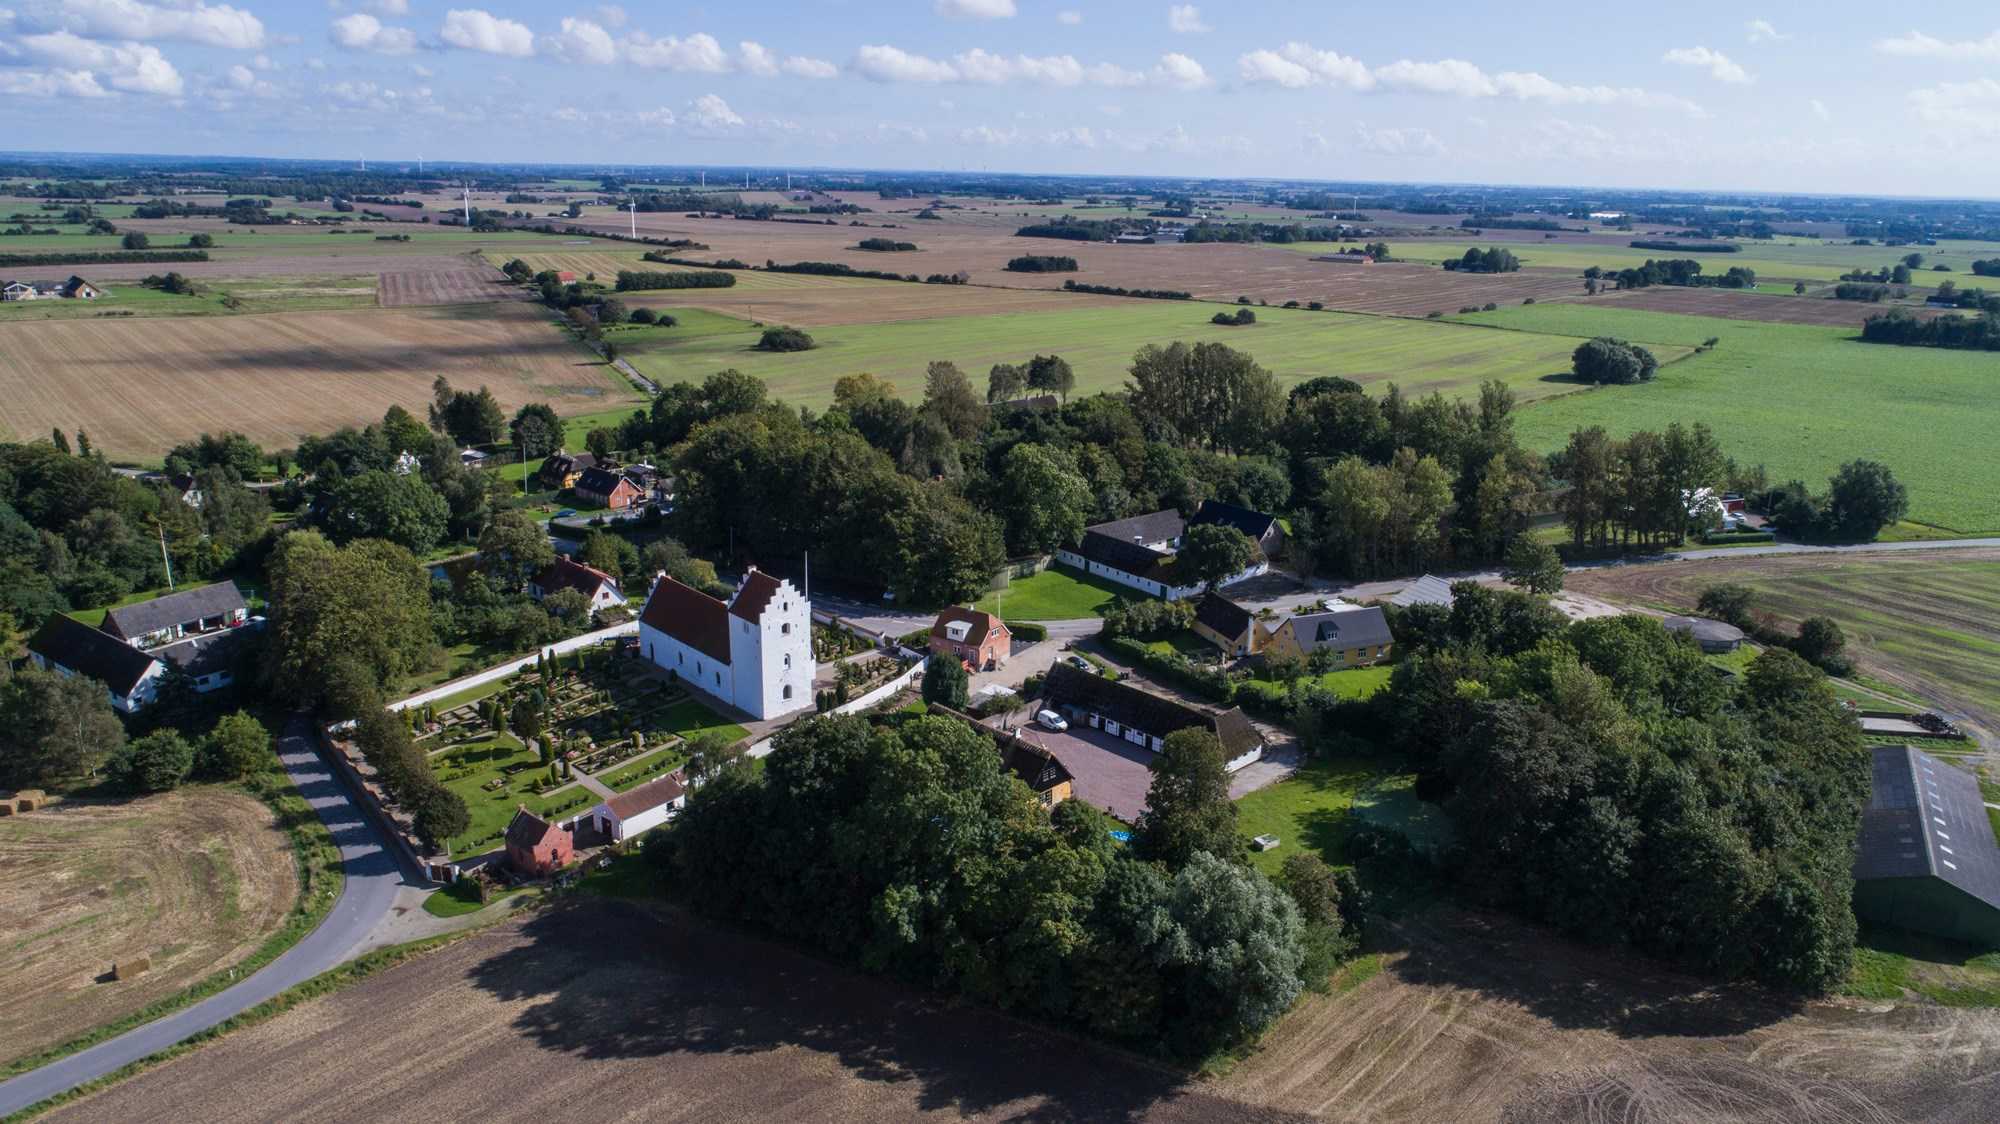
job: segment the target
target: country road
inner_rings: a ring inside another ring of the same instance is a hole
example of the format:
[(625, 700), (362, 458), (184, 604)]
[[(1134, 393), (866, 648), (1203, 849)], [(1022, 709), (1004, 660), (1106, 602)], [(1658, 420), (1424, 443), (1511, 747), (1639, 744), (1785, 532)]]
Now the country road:
[(374, 821), (364, 814), (345, 785), (317, 753), (309, 720), (294, 717), (277, 743), (280, 760), (307, 802), (325, 822), (339, 848), (345, 879), (340, 899), (318, 927), (275, 960), (239, 983), (181, 1010), (0, 1084), (0, 1118), (110, 1073), (216, 1025), (342, 963), (387, 914), (407, 876), (386, 846)]

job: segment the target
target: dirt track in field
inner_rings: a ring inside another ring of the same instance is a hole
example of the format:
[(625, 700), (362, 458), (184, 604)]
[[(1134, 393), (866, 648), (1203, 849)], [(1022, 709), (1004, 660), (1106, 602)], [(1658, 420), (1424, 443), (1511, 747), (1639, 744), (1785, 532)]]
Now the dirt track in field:
[[(1223, 244), (1119, 245), (1014, 236), (1012, 230), (1025, 220), (1008, 217), (1002, 225), (976, 224), (961, 215), (944, 222), (920, 222), (903, 215), (863, 215), (870, 228), (687, 217), (680, 214), (639, 215), (641, 236), (688, 238), (710, 245), (709, 251), (676, 251), (677, 256), (701, 260), (735, 258), (750, 262), (836, 261), (860, 268), (919, 274), (967, 272), (976, 285), (1059, 290), (1065, 280), (1132, 288), (1179, 289), (1205, 299), (1233, 301), (1240, 295), (1278, 305), (1287, 300), (1319, 301), (1331, 308), (1419, 316), (1489, 303), (1516, 304), (1527, 298), (1548, 299), (1580, 291), (1573, 271), (1525, 271), (1503, 275), (1460, 274), (1418, 264), (1360, 266), (1312, 261), (1310, 256), (1269, 245)], [(1056, 274), (1012, 273), (1003, 267), (1010, 258), (1024, 255), (1057, 255), (1077, 258), (1080, 271)], [(860, 238), (885, 234), (920, 245), (918, 252), (882, 253), (852, 249)], [(584, 220), (579, 225), (614, 234), (628, 229), (619, 220)], [(878, 225), (886, 220), (900, 223), (899, 229), (885, 233)]]
[[(0, 1062), (52, 1046), (162, 999), (248, 956), (279, 925), (296, 901), (298, 890), (292, 847), (267, 807), (250, 796), (208, 785), (126, 803), (73, 802), (25, 815), (0, 817), (0, 1040)], [(125, 982), (103, 978), (114, 962), (140, 956), (151, 957), (151, 970)]]
[(1197, 1080), (977, 1009), (943, 1002), (675, 914), (658, 919), (630, 905), (588, 901), (492, 929), (221, 1041), (52, 1114), (49, 1120), (198, 1119), (206, 1121), (435, 1119), (720, 1121), (1034, 1120), (1459, 1122), (1520, 1121), (1776, 1122), (1981, 1121), (2000, 1089), (2000, 1014), (1910, 1007), (1880, 1013), (1824, 1004), (1800, 1009), (1751, 993), (1713, 989), (1621, 956), (1574, 948), (1526, 926), (1443, 909), (1392, 928), (1388, 967), (1346, 995), (1309, 998), (1224, 1079)]
[(300, 435), (378, 420), (389, 405), (399, 403), (421, 415), (440, 374), (462, 388), (489, 387), (509, 413), (528, 401), (547, 401), (563, 412), (610, 408), (636, 396), (550, 324), (541, 309), (514, 302), (464, 308), (359, 310), (257, 316), (72, 320), (9, 324), (0, 351), (0, 428), (18, 436), (82, 429), (110, 456), (146, 459), (204, 431), (240, 430), (270, 449), (290, 446)]

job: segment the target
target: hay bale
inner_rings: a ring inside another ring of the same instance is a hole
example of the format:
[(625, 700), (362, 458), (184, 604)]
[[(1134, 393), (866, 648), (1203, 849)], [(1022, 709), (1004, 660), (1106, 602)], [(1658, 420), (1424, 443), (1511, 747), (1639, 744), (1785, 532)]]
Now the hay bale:
[(15, 801), (11, 798), (0, 798), (0, 817), (9, 816), (15, 814)]
[(19, 790), (15, 795), (14, 800), (17, 810), (24, 813), (47, 807), (51, 803), (44, 790), (36, 789)]
[(121, 981), (130, 979), (140, 974), (150, 970), (150, 958), (142, 956), (128, 960), (114, 963), (112, 970), (113, 979)]

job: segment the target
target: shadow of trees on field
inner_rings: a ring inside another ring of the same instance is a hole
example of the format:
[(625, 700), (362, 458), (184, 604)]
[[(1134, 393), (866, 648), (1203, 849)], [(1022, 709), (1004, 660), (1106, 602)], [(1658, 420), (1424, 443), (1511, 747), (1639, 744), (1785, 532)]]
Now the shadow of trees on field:
[(1371, 929), (1370, 944), (1393, 954), (1387, 973), (1406, 984), (1467, 990), (1521, 1008), (1563, 1030), (1598, 1030), (1629, 1039), (1663, 1037), (1716, 1038), (1740, 1035), (1791, 1018), (1806, 1009), (1803, 1000), (1747, 985), (1725, 984), (1688, 975), (1633, 951), (1579, 945), (1548, 929), (1512, 918), (1441, 904), (1406, 919)]
[[(1189, 1088), (1186, 1076), (986, 1011), (915, 991), (675, 912), (662, 917), (627, 903), (587, 900), (548, 911), (523, 924), (523, 940), (476, 965), (471, 982), (501, 1000), (527, 1003), (514, 1027), (541, 1048), (593, 1060), (682, 1057), (669, 1080), (728, 1086), (746, 1080), (740, 1065), (720, 1069), (710, 1058), (764, 1056), (751, 1079), (760, 1096), (782, 1097), (787, 1086), (826, 1081), (823, 1065), (784, 1051), (790, 1046), (833, 1058), (851, 1079), (890, 1085), (910, 1084), (919, 1109), (959, 1115), (994, 1114), (1010, 1120), (1050, 1122), (1127, 1120), (1262, 1121), (1296, 1120)], [(613, 1116), (621, 1082), (603, 1086)], [(635, 1096), (650, 1097), (646, 1083), (636, 1083)], [(782, 1099), (766, 1106), (783, 1116)]]

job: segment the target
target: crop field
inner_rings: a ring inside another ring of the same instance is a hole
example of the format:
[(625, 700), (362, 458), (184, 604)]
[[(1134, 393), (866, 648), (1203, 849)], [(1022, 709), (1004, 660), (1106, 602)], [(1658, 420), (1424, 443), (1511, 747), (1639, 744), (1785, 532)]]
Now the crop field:
[[(1566, 374), (1577, 339), (1523, 332), (1497, 332), (1454, 325), (1337, 313), (1258, 309), (1258, 324), (1228, 328), (1208, 323), (1218, 305), (1186, 302), (1128, 301), (1105, 307), (823, 327), (812, 332), (819, 346), (807, 352), (773, 354), (754, 349), (759, 333), (746, 322), (739, 333), (712, 333), (676, 340), (671, 329), (619, 338), (622, 355), (657, 382), (696, 381), (728, 367), (764, 378), (774, 395), (798, 404), (822, 406), (830, 402), (837, 378), (863, 370), (887, 379), (912, 396), (920, 394), (924, 368), (932, 360), (953, 360), (981, 386), (990, 365), (1024, 360), (1037, 352), (1061, 354), (1076, 369), (1078, 393), (1117, 389), (1124, 384), (1134, 352), (1148, 343), (1217, 342), (1245, 351), (1286, 382), (1322, 375), (1342, 375), (1368, 385), (1395, 381), (1408, 393), (1474, 394), (1480, 381), (1500, 378), (1525, 401), (1576, 390)], [(1676, 358), (1688, 349), (1667, 348), (1661, 358)]]
[(1825, 556), (1778, 556), (1622, 567), (1573, 573), (1565, 587), (1618, 603), (1692, 608), (1704, 588), (1727, 581), (1755, 589), (1758, 607), (1791, 626), (1809, 615), (1829, 615), (1844, 628), (1850, 653), (1864, 673), (1969, 716), (1990, 730), (2000, 731), (2000, 549)]
[[(0, 977), (0, 1063), (53, 1046), (166, 998), (250, 955), (282, 922), (298, 898), (293, 849), (268, 808), (250, 795), (214, 786), (196, 786), (130, 803), (71, 802), (46, 811), (0, 818)], [(152, 969), (129, 980), (111, 981), (106, 976), (115, 961), (150, 956)]]
[(551, 327), (542, 311), (519, 303), (488, 306), (308, 313), (263, 317), (75, 320), (6, 325), (0, 336), (0, 436), (29, 437), (83, 428), (109, 456), (154, 462), (168, 447), (203, 431), (240, 430), (269, 448), (289, 446), (301, 435), (377, 420), (392, 402), (421, 413), (440, 374), (462, 387), (488, 386), (509, 412), (529, 401), (549, 401), (560, 412), (604, 410), (637, 397), (624, 380)]
[(1671, 421), (1704, 422), (1714, 430), (1725, 452), (1746, 464), (1764, 463), (1774, 482), (1797, 478), (1820, 490), (1843, 461), (1863, 456), (1886, 462), (1909, 490), (1911, 520), (1967, 534), (2000, 530), (2000, 464), (1983, 452), (2000, 446), (2000, 411), (1993, 408), (2000, 355), (1863, 344), (1847, 329), (1687, 316), (1622, 309), (1608, 303), (1564, 303), (1510, 309), (1461, 317), (1462, 321), (1565, 336), (1614, 335), (1645, 344), (1684, 348), (1712, 336), (1721, 341), (1714, 350), (1663, 367), (1656, 381), (1636, 386), (1593, 388), (1535, 405), (1517, 418), (1516, 431), (1532, 448), (1555, 449), (1579, 426), (1601, 425), (1618, 436), (1640, 428), (1659, 429)]
[(673, 1122), (736, 1119), (866, 1122), (933, 1118), (958, 1121), (1379, 1122), (1456, 1122), (1623, 1119), (1680, 1124), (1717, 1120), (1856, 1124), (1905, 1119), (1964, 1124), (1985, 1120), (2000, 1088), (2000, 1029), (1991, 1012), (1905, 1006), (1867, 1011), (1828, 1005), (1800, 1010), (1751, 993), (1717, 988), (1502, 920), (1441, 909), (1385, 927), (1381, 973), (1335, 995), (1307, 995), (1252, 1055), (1219, 1080), (1191, 1077), (969, 1006), (926, 996), (679, 913), (588, 899), (490, 928), (53, 1111), (51, 1122), (162, 1118), (222, 1121), (555, 1118), (588, 1103), (595, 1117)]
[(148, 288), (133, 280), (104, 286), (104, 295), (92, 300), (49, 299), (0, 303), (0, 326), (25, 321), (168, 316), (215, 316), (281, 312), (322, 311), (374, 307), (376, 303), (376, 278), (364, 275), (237, 278), (203, 282), (204, 291), (194, 295), (179, 295)]
[(460, 269), (386, 272), (379, 276), (378, 300), (382, 307), (444, 305), (528, 299), (528, 291), (512, 284), (496, 271), (478, 265)]
[[(1543, 239), (1531, 232), (1493, 232), (1474, 239), (1459, 233), (1446, 238), (1390, 240), (1391, 250), (1398, 259), (1432, 263), (1462, 256), (1468, 248), (1501, 245), (1515, 252), (1525, 269), (1557, 269), (1577, 273), (1591, 265), (1614, 269), (1640, 265), (1648, 259), (1691, 258), (1703, 263), (1704, 273), (1721, 274), (1733, 265), (1753, 269), (1761, 280), (1835, 281), (1843, 273), (1859, 268), (1874, 269), (1893, 266), (1908, 252), (1923, 252), (1926, 261), (1912, 283), (1923, 285), (1947, 278), (1967, 285), (1971, 261), (2000, 253), (2000, 243), (1953, 241), (1930, 247), (1857, 246), (1800, 240), (1746, 241), (1738, 253), (1713, 253), (1635, 249), (1628, 244), (1640, 235), (1624, 235), (1622, 241), (1598, 236), (1589, 239)], [(1338, 247), (1325, 243), (1295, 243), (1282, 247), (1296, 253), (1325, 253)], [(1934, 264), (1947, 264), (1952, 272), (1927, 273)]]
[(1899, 307), (1923, 319), (1938, 314), (1919, 303), (1895, 302), (1873, 303), (1839, 300), (1810, 293), (1800, 297), (1781, 287), (1767, 286), (1768, 292), (1667, 286), (1653, 286), (1648, 288), (1605, 292), (1593, 298), (1578, 300), (1593, 305), (1607, 303), (1616, 308), (1743, 320), (1859, 328), (1868, 317), (1886, 312), (1890, 307)]

